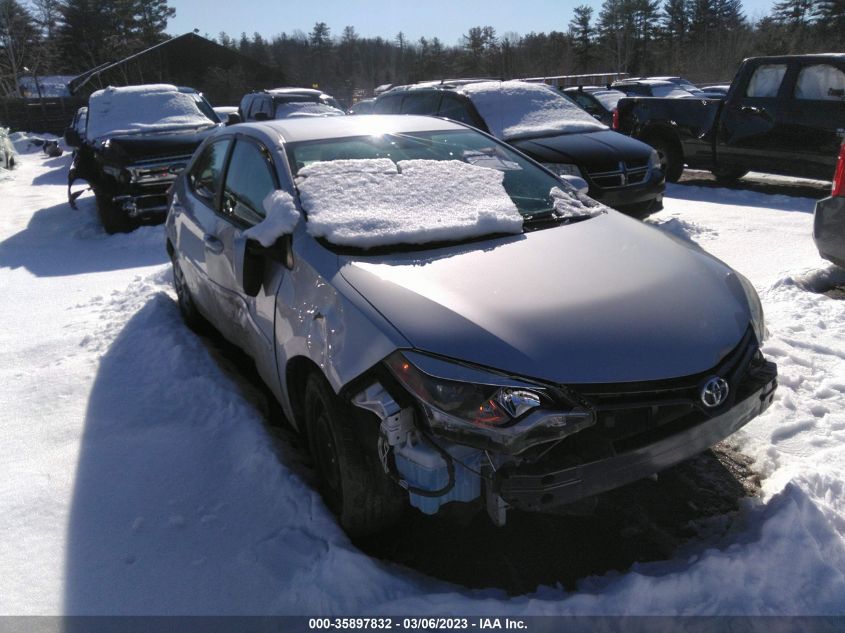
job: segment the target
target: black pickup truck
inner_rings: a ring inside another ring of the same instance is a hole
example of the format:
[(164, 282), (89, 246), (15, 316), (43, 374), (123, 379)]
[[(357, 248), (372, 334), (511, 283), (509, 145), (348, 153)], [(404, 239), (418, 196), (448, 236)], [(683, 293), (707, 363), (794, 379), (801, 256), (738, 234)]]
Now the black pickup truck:
[(680, 177), (685, 167), (711, 170), (718, 179), (734, 180), (751, 171), (830, 180), (834, 171), (839, 147), (845, 134), (845, 53), (748, 58), (742, 62), (724, 100), (712, 99), (627, 98), (619, 101), (613, 127), (619, 131), (646, 142), (657, 150), (667, 179), (675, 183)]
[(65, 140), (76, 150), (68, 176), (68, 197), (72, 207), (79, 193), (70, 191), (75, 180), (80, 179), (88, 182), (96, 197), (98, 215), (106, 233), (131, 231), (141, 219), (164, 218), (167, 210), (166, 191), (188, 162), (196, 147), (221, 124), (207, 101), (193, 89), (164, 85), (142, 85), (100, 90), (91, 95), (84, 124), (81, 111), (73, 125), (65, 131)]

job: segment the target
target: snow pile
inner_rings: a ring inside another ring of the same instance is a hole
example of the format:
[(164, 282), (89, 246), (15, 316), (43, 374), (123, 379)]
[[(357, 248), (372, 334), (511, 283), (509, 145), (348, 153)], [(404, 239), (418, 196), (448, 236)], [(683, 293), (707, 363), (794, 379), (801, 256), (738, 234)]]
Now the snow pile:
[(536, 84), (518, 81), (468, 83), (461, 90), (471, 99), (493, 135), (506, 140), (554, 134), (567, 134), (598, 131), (609, 129), (586, 112), (545, 84)]
[(266, 216), (263, 221), (245, 231), (243, 236), (257, 241), (266, 248), (270, 248), (282, 235), (291, 234), (299, 221), (300, 214), (291, 195), (286, 192), (278, 190), (270, 193), (263, 202), (263, 206)]
[(94, 92), (89, 100), (87, 136), (91, 139), (120, 134), (161, 130), (177, 128), (206, 127), (213, 124), (199, 109), (194, 98), (189, 94), (180, 92), (175, 86), (164, 84), (151, 84), (116, 88), (110, 87)]
[(302, 117), (310, 117), (333, 116), (344, 115), (344, 112), (334, 107), (327, 104), (312, 102), (289, 102), (277, 104), (275, 114), (275, 119), (280, 119)]
[(338, 245), (365, 248), (401, 244), (417, 244), (465, 239), (499, 233), (519, 234), (522, 230), (522, 217), (503, 187), (503, 172), (454, 161), (410, 160), (394, 163), (388, 159), (322, 161), (302, 168), (297, 182), (302, 205), (308, 216), (308, 232)]

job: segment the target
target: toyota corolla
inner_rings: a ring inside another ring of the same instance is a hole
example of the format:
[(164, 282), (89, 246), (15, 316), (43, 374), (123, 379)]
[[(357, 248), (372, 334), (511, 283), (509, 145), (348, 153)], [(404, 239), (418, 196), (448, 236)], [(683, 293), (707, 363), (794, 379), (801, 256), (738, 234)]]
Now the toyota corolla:
[(486, 509), (494, 524), (503, 525), (510, 510), (549, 511), (652, 474), (705, 450), (743, 426), (772, 403), (777, 367), (759, 351), (765, 328), (758, 294), (744, 277), (699, 248), (598, 204), (552, 173), (491, 136), (458, 123), (429, 117), (374, 116), (272, 121), (221, 128), (203, 143), (171, 191), (166, 235), (180, 311), (190, 326), (207, 321), (250, 355), (293, 425), (308, 439), (324, 498), (350, 533), (372, 532), (391, 524), (409, 504), (432, 515), (449, 503), (469, 503)]

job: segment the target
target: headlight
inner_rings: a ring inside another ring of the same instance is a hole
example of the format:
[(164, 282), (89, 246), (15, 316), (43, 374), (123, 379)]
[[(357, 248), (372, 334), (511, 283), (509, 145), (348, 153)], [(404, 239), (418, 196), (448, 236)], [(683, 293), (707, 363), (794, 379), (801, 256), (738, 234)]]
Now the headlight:
[(744, 291), (751, 315), (751, 320), (758, 343), (762, 344), (767, 335), (767, 333), (762, 305), (756, 290), (749, 280), (739, 273), (735, 273)]
[(579, 405), (562, 403), (563, 393), (556, 393), (556, 401), (552, 401), (544, 386), (480, 369), (471, 368), (415, 352), (395, 352), (385, 360), (386, 366), (401, 384), (419, 404), (425, 417), (424, 421), (436, 435), (465, 445), (515, 455), (532, 446), (559, 440), (594, 425), (596, 418), (594, 411)]
[[(386, 359), (387, 366), (404, 387), (423, 405), (430, 422), (436, 426), (471, 425), (478, 427), (504, 427), (508, 426), (532, 410), (541, 406), (542, 398), (541, 393), (516, 385), (506, 386), (449, 380), (432, 376), (423, 372), (397, 351)], [(502, 377), (496, 377), (500, 382)]]
[(661, 168), (659, 156), (656, 150), (652, 149), (649, 160), (649, 166), (652, 170)]
[(559, 176), (570, 175), (584, 178), (579, 168), (575, 164), (552, 163), (542, 163), (545, 167), (554, 173)]

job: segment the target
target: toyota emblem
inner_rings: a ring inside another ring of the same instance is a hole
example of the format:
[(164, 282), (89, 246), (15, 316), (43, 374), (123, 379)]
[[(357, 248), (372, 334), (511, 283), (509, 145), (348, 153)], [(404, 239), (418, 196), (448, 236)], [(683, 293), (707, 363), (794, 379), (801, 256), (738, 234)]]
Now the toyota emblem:
[(714, 408), (719, 406), (725, 402), (729, 393), (729, 383), (724, 379), (717, 376), (713, 376), (706, 381), (701, 389), (700, 398), (704, 405), (709, 408)]

